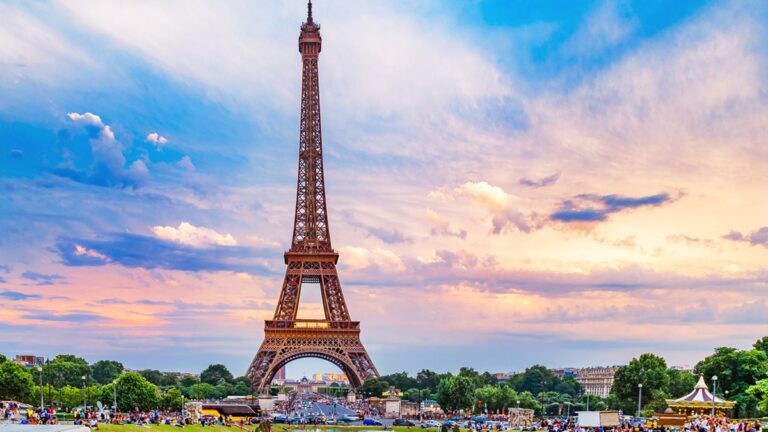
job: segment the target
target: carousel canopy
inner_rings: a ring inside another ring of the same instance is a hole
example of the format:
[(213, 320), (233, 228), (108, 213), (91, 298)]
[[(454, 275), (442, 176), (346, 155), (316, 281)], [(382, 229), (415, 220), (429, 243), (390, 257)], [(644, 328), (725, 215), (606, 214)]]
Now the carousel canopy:
[(670, 406), (711, 406), (714, 398), (714, 404), (717, 406), (723, 406), (728, 407), (733, 406), (736, 402), (727, 401), (718, 397), (713, 395), (709, 391), (702, 374), (693, 390), (688, 394), (680, 398), (676, 399), (667, 400), (667, 404)]

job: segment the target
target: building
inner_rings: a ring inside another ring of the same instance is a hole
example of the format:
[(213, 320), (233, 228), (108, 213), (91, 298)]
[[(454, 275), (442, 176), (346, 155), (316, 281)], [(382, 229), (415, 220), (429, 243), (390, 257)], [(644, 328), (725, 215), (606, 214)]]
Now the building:
[(26, 367), (38, 367), (38, 366), (42, 367), (45, 363), (45, 358), (40, 356), (28, 355), (16, 355), (15, 359), (12, 362)]
[(574, 378), (582, 387), (585, 393), (598, 396), (604, 398), (610, 394), (614, 379), (618, 366), (609, 366), (607, 367), (594, 367), (574, 369)]
[(346, 374), (342, 373), (324, 373), (320, 374), (314, 374), (312, 378), (316, 381), (321, 381), (329, 383), (347, 383), (349, 382)]
[(282, 366), (277, 372), (275, 375), (274, 379), (277, 380), (282, 380), (282, 381), (286, 380), (286, 371), (285, 366)]
[(610, 394), (611, 389), (618, 366), (608, 366), (605, 367), (569, 368), (553, 369), (550, 371), (559, 378), (570, 377), (574, 378), (582, 387), (585, 393), (605, 398)]
[(499, 384), (503, 384), (508, 382), (512, 377), (518, 374), (518, 372), (511, 372), (509, 373), (499, 372), (493, 374), (494, 376), (497, 380)]

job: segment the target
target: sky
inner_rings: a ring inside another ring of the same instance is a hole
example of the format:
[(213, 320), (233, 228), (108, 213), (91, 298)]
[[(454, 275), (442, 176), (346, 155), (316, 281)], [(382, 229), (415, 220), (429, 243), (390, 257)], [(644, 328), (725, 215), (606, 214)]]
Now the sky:
[[(327, 199), (333, 247), (340, 253), (339, 275), (352, 318), (362, 322), (362, 339), (380, 372), (459, 369), (515, 371), (536, 363), (554, 367), (622, 364), (646, 351), (663, 355), (671, 365), (693, 365), (720, 345), (746, 348), (768, 332), (768, 30), (768, 3), (761, 1), (349, 1), (316, 0), (313, 16), (321, 25), (320, 81)], [(243, 373), (263, 339), (263, 321), (272, 317), (285, 269), (282, 254), (289, 247), (295, 201), (301, 64), (296, 41), (307, 10), (304, 1), (68, 1), (0, 2), (0, 345), (5, 355), (75, 353), (91, 361), (116, 358), (129, 368), (198, 372), (210, 363), (225, 363), (237, 376)], [(320, 317), (319, 295), (309, 292), (301, 313), (305, 318)], [(298, 374), (333, 370), (330, 364), (309, 361), (288, 369)]]

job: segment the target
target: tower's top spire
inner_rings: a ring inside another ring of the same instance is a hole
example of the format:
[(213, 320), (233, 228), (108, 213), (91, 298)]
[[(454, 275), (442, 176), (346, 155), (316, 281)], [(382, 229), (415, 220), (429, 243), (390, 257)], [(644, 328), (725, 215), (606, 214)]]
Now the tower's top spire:
[(312, 12), (312, 1), (309, 0), (307, 6), (307, 20), (301, 26), (301, 32), (299, 38), (299, 49), (302, 54), (311, 55), (317, 55), (320, 51), (321, 46), (320, 25), (314, 22)]

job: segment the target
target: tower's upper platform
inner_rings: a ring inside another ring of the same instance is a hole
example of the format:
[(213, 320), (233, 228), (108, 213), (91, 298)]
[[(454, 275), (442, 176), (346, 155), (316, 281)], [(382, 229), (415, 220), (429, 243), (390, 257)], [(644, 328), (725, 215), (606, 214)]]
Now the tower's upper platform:
[(320, 35), (320, 25), (313, 21), (312, 12), (312, 5), (311, 0), (308, 3), (308, 10), (307, 21), (302, 24), (299, 39), (299, 51), (304, 55), (318, 55), (321, 49), (321, 45), (322, 39)]

